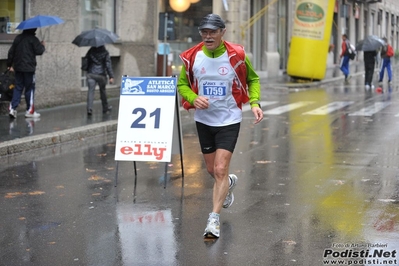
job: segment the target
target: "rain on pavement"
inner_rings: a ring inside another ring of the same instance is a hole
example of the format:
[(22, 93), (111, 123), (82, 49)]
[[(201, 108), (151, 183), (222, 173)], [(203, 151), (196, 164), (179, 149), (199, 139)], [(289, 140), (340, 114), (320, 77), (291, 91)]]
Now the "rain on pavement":
[(240, 178), (234, 191), (235, 203), (221, 212), (221, 237), (217, 240), (204, 239), (202, 235), (211, 206), (213, 182), (207, 173), (200, 153), (192, 113), (181, 112), (184, 146), (183, 181), (179, 155), (173, 155), (172, 163), (137, 162), (137, 183), (135, 187), (134, 162), (114, 162), (115, 134), (85, 139), (79, 142), (2, 158), (0, 166), (0, 191), (1, 199), (0, 216), (1, 246), (0, 265), (307, 265), (331, 265), (335, 261), (355, 265), (398, 265), (397, 252), (399, 248), (399, 143), (398, 128), (399, 122), (398, 85), (384, 85), (384, 91), (380, 94), (377, 89), (365, 91), (361, 75), (346, 85), (341, 81), (319, 88), (291, 90), (283, 89), (263, 89), (262, 102), (265, 118), (259, 125), (253, 125), (253, 117), (248, 107), (244, 107), (244, 116), (239, 139), (229, 170)]

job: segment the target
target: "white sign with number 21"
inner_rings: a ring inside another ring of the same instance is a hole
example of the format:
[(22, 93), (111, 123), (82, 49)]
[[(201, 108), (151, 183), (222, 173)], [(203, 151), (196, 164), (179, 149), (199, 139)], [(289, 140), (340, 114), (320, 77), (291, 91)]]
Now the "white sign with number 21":
[(123, 77), (121, 87), (115, 153), (115, 160), (120, 161), (145, 161), (170, 162), (171, 158), (175, 105), (176, 89), (176, 77)]

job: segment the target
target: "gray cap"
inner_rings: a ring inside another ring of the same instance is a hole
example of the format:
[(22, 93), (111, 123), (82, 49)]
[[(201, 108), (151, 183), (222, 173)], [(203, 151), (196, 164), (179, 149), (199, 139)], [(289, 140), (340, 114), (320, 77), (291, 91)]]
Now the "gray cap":
[(202, 19), (198, 28), (200, 30), (205, 29), (209, 29), (216, 30), (220, 28), (225, 28), (225, 24), (221, 17), (219, 15), (213, 14), (208, 14)]

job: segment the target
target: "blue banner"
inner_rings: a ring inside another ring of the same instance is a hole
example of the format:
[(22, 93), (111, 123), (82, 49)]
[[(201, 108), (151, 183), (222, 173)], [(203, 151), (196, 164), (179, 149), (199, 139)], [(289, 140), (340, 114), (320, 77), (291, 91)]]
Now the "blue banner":
[(172, 96), (176, 94), (176, 77), (123, 77), (121, 85), (121, 95), (148, 96), (152, 95), (157, 96)]

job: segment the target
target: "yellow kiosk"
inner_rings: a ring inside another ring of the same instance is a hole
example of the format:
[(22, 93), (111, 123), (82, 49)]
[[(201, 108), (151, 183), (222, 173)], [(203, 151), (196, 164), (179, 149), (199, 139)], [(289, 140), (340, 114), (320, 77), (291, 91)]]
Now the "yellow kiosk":
[(287, 67), (287, 74), (295, 78), (300, 78), (314, 80), (320, 80), (324, 78), (326, 70), (328, 51), (332, 27), (335, 0), (296, 0), (296, 9), (293, 28)]

